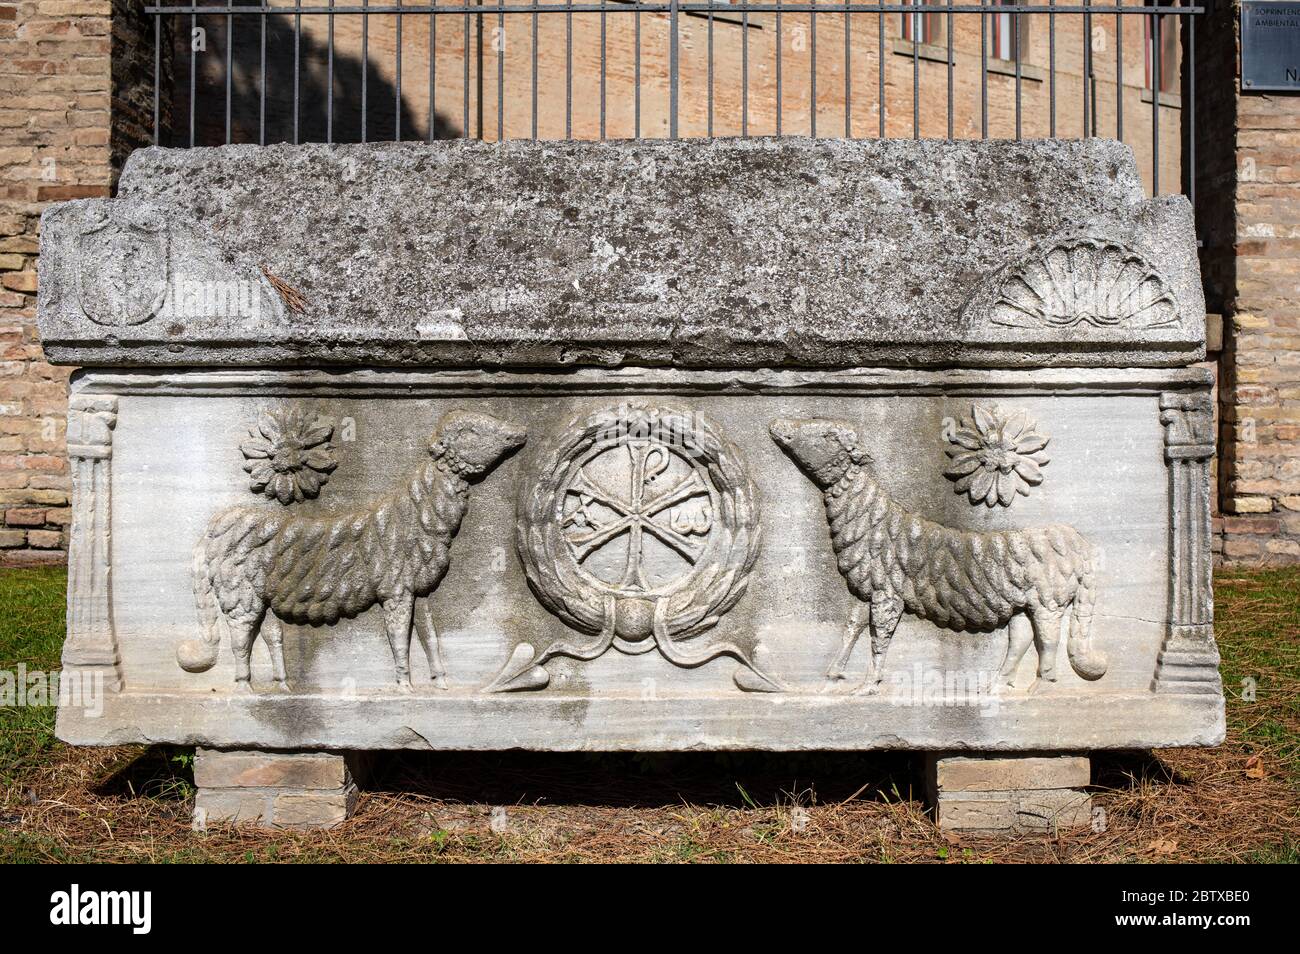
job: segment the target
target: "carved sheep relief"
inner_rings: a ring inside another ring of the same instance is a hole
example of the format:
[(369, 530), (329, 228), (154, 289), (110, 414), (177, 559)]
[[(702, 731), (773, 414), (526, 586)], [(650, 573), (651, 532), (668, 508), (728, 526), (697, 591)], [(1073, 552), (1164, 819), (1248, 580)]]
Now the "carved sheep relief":
[(413, 630), (418, 634), (429, 661), (433, 684), (445, 685), (439, 640), (427, 599), (447, 572), (451, 546), (467, 509), (470, 487), (526, 441), (524, 429), (491, 416), (465, 410), (446, 413), (429, 440), (427, 462), (395, 483), (389, 492), (357, 509), (320, 516), (295, 515), (269, 506), (230, 508), (215, 514), (194, 550), (193, 587), (202, 629), (201, 639), (182, 642), (176, 659), (185, 670), (199, 673), (215, 665), (223, 628), (227, 632), (235, 658), (237, 688), (250, 689), (250, 657), (254, 639), (260, 634), (268, 645), (277, 688), (288, 690), (281, 623), (326, 627), (380, 605), (400, 689), (410, 690), (409, 649)]
[(1040, 682), (1056, 682), (1055, 662), (1063, 623), (1068, 631), (1067, 648), (1070, 664), (1083, 679), (1096, 680), (1106, 674), (1106, 659), (1092, 647), (1091, 635), (1095, 598), (1095, 550), (1073, 527), (1059, 525), (998, 532), (965, 531), (942, 525), (909, 511), (891, 497), (873, 473), (872, 460), (852, 424), (824, 419), (779, 419), (771, 425), (772, 437), (823, 492), (836, 562), (856, 600), (841, 648), (827, 675), (832, 681), (840, 681), (858, 639), (869, 629), (871, 638), (871, 669), (856, 691), (871, 693), (879, 691), (886, 653), (904, 611), (948, 629), (986, 631), (1007, 627), (1010, 641), (998, 677), (1009, 687), (1031, 642), (1038, 646)]
[[(531, 594), (565, 629), (520, 639), (483, 692), (538, 690), (550, 684), (546, 663), (558, 656), (590, 662), (612, 649), (629, 657), (656, 651), (675, 666), (693, 668), (725, 656), (740, 663), (733, 680), (741, 690), (772, 692), (787, 689), (762, 661), (765, 650), (748, 626), (718, 627), (744, 595), (763, 548), (759, 498), (744, 455), (713, 420), (695, 410), (670, 404), (622, 404), (581, 416), (553, 433), (519, 480), (515, 548)], [(429, 440), (429, 459), (390, 490), (358, 508), (309, 516), (279, 507), (313, 494), (334, 467), (328, 421), (296, 405), (265, 411), (242, 446), (256, 490), (270, 499), (264, 505), (231, 507), (215, 514), (194, 550), (193, 586), (203, 634), (176, 649), (181, 668), (198, 673), (214, 665), (224, 629), (235, 655), (237, 688), (251, 687), (250, 649), (259, 634), (268, 646), (276, 688), (287, 690), (282, 623), (324, 629), (379, 605), (400, 689), (410, 689), (410, 637), (419, 635), (435, 687), (447, 688), (441, 643), (428, 600), (447, 572), (451, 546), (467, 509), (470, 487), (525, 442), (525, 428), (486, 414), (457, 410), (446, 413)], [(893, 499), (875, 474), (873, 460), (852, 423), (825, 418), (776, 418), (769, 426), (772, 439), (821, 492), (835, 561), (855, 601), (840, 646), (826, 674), (831, 691), (845, 686), (847, 668), (860, 637), (870, 634), (869, 668), (854, 691), (872, 695), (880, 690), (889, 646), (904, 613), (953, 631), (1007, 634), (999, 682), (1009, 688), (1031, 643), (1038, 648), (1038, 683), (1055, 683), (1057, 647), (1064, 634), (1069, 665), (1086, 681), (1099, 680), (1108, 668), (1092, 634), (1098, 582), (1096, 549), (1077, 529), (1062, 523), (999, 531), (966, 530), (930, 520)], [(976, 504), (1008, 503), (1038, 481), (1047, 441), (1027, 415), (977, 403), (951, 434), (953, 468)]]

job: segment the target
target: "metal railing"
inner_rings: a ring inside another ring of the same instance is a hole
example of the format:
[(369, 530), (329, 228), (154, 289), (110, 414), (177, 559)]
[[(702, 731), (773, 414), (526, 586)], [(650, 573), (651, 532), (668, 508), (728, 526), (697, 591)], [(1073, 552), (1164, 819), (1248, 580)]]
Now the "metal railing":
[[(631, 138), (719, 134), (721, 125), (740, 135), (791, 135), (790, 86), (802, 97), (794, 134), (921, 137), (924, 126), (950, 138), (990, 138), (995, 112), (1004, 138), (1021, 138), (1027, 125), (1051, 138), (1099, 135), (1150, 139), (1152, 192), (1160, 192), (1162, 115), (1177, 97), (1167, 72), (1180, 73), (1183, 161), (1194, 164), (1194, 67), (1196, 22), (1204, 7), (1048, 3), (1041, 5), (817, 2), (640, 2), (402, 3), (239, 5), (226, 5), (146, 6), (154, 31), (153, 125), (155, 141), (191, 146), (204, 141), (357, 141), (416, 138), (417, 115), (402, 90), (413, 57), (426, 62), (424, 138), (561, 138), (539, 134), (542, 119), (560, 108), (557, 73), (563, 56), (564, 138), (607, 138), (612, 99), (631, 111)], [(396, 31), (391, 47), (375, 53), (369, 26), (390, 17)], [(1142, 25), (1143, 85), (1133, 83), (1134, 26)], [(667, 122), (646, 126), (643, 98), (651, 88)], [(268, 93), (278, 106), (292, 104), (282, 129), (268, 129)], [(337, 24), (342, 20), (361, 47), (344, 57), (337, 46)], [(214, 28), (224, 67), (208, 69), (206, 38)], [(448, 77), (448, 31), (461, 41), (457, 76)], [(504, 42), (521, 18), (526, 41), (522, 57)], [(630, 31), (630, 56), (610, 53), (611, 34)], [(599, 110), (593, 128), (575, 131), (575, 108)], [(1181, 62), (1166, 58), (1168, 29), (1181, 32)], [(413, 51), (401, 28), (414, 20), (425, 35)], [(1150, 112), (1124, 112), (1136, 88)], [(302, 89), (308, 58), (324, 75)], [(323, 128), (305, 129), (307, 109), (323, 113)], [(722, 27), (741, 32), (727, 34), (728, 56), (716, 55)], [(220, 117), (198, 105), (200, 95), (221, 104)], [(649, 22), (668, 48), (648, 47)], [(1063, 113), (1058, 87), (1077, 87)], [(447, 111), (448, 82), (458, 87), (459, 102)], [(968, 94), (976, 80), (973, 46), (978, 45), (978, 99)], [(683, 122), (683, 97), (689, 98), (691, 123)], [(683, 93), (683, 75), (693, 76), (690, 93)], [(482, 115), (491, 95), (495, 119)], [(943, 105), (946, 123), (937, 124), (937, 105)], [(247, 130), (256, 109), (257, 135)], [(819, 64), (818, 25), (824, 32)], [(562, 40), (550, 24), (563, 23)], [(1113, 56), (1104, 39), (1114, 34)], [(378, 69), (376, 55), (391, 61)], [(1034, 42), (1024, 42), (1031, 23)]]

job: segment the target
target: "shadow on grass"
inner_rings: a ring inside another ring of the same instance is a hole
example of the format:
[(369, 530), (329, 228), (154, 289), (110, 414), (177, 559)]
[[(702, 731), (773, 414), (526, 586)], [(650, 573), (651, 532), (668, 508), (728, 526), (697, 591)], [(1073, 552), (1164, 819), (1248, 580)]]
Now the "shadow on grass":
[(125, 751), (122, 758), (107, 767), (102, 777), (91, 786), (95, 796), (114, 798), (146, 798), (161, 802), (183, 803), (194, 794), (193, 769), (193, 749), (156, 745)]
[[(367, 752), (360, 786), (367, 791), (409, 795), (440, 801), (499, 805), (538, 804), (623, 808), (676, 806), (685, 803), (741, 808), (769, 807), (794, 802), (820, 804), (856, 800), (893, 803), (921, 798), (922, 788), (912, 758), (906, 753), (859, 754), (822, 752), (800, 753), (555, 753), (514, 751), (499, 753)], [(124, 753), (92, 787), (96, 796), (181, 802), (193, 795), (193, 750), (170, 746), (152, 746)]]
[(818, 752), (802, 753), (539, 753), (515, 751), (502, 753), (382, 753), (371, 761), (363, 787), (367, 790), (414, 794), (436, 800), (494, 804), (553, 804), (613, 807), (668, 807), (688, 803), (732, 807), (763, 807), (797, 802), (824, 804), (852, 799), (895, 802), (919, 798), (921, 790), (908, 753), (859, 754)]
[[(367, 791), (409, 795), (438, 801), (501, 805), (528, 804), (623, 808), (658, 808), (690, 803), (730, 808), (762, 808), (793, 803), (828, 804), (851, 800), (890, 803), (923, 799), (920, 759), (907, 753), (768, 753), (764, 752), (694, 753), (552, 753), (513, 751), (501, 753), (375, 752), (366, 755), (361, 786)], [(192, 749), (153, 745), (126, 756), (111, 767), (93, 789), (98, 796), (181, 802), (193, 795)], [(1094, 752), (1092, 779), (1097, 790), (1126, 791), (1151, 783), (1163, 786), (1191, 786), (1195, 782), (1149, 751)]]
[(1151, 750), (1134, 750), (1130, 751), (1097, 751), (1092, 754), (1092, 785), (1100, 790), (1124, 790), (1140, 788), (1144, 783), (1153, 783), (1158, 785), (1189, 786), (1196, 784), (1193, 780), (1159, 758), (1158, 752)]

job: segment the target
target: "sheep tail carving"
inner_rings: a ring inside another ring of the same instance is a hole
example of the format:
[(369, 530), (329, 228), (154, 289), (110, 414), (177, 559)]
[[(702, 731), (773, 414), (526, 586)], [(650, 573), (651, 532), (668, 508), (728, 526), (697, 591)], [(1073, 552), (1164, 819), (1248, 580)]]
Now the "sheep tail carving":
[(221, 621), (222, 617), (208, 569), (206, 554), (206, 537), (194, 547), (193, 578), (194, 593), (202, 635), (201, 639), (184, 641), (177, 647), (177, 658), (181, 667), (188, 672), (202, 672), (211, 668), (217, 660), (221, 635)]
[(1067, 643), (1067, 652), (1071, 666), (1080, 677), (1086, 680), (1097, 680), (1107, 672), (1107, 661), (1104, 655), (1093, 646), (1091, 640), (1091, 630), (1095, 593), (1091, 573), (1086, 573), (1080, 580), (1072, 606)]

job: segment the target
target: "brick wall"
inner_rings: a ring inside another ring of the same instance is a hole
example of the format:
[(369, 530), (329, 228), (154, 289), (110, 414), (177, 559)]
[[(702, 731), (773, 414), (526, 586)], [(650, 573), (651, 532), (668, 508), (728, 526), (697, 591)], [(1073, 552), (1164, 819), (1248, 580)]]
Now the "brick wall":
[(0, 514), (0, 565), (61, 561), (69, 515), (70, 480), (64, 454), (67, 370), (44, 363), (35, 326), (37, 229), (40, 211), (51, 201), (107, 195), (110, 187), (109, 144), (110, 88), (109, 48), (110, 0), (31, 0), (16, 4), (0, 2)]
[(1237, 46), (1239, 29), (1238, 4), (1218, 3), (1204, 33), (1234, 41), (1210, 45), (1197, 64), (1199, 99), (1197, 152), (1198, 212), (1208, 309), (1224, 314), (1224, 343), (1219, 359), (1220, 427), (1219, 489), (1223, 558), (1232, 563), (1292, 563), (1300, 561), (1300, 96), (1240, 94)]
[[(0, 564), (60, 560), (67, 520), (68, 476), (63, 456), (66, 370), (43, 363), (34, 326), (38, 216), (46, 202), (109, 194), (116, 168), (152, 131), (153, 27), (140, 0), (0, 0), (0, 384)], [(1228, 327), (1221, 359), (1223, 551), (1232, 560), (1300, 558), (1300, 430), (1296, 385), (1296, 278), (1285, 278), (1300, 243), (1300, 199), (1296, 195), (1297, 99), (1240, 96), (1234, 90), (1236, 9), (1223, 4), (1201, 28), (1197, 79), (1203, 117), (1197, 129), (1197, 172), (1210, 309), (1224, 312)], [(497, 41), (490, 16), (481, 35), (471, 28), (469, 106), (465, 111), (463, 21), (442, 17), (436, 40), (436, 135), (496, 136), (498, 54), (501, 58), (506, 136), (528, 136), (532, 38), (519, 17)], [(754, 14), (748, 26), (719, 15), (714, 25), (714, 133), (731, 136), (741, 132), (740, 68), (748, 36), (750, 135), (775, 133), (775, 21), (770, 14)], [(1125, 136), (1150, 187), (1152, 106), (1145, 84), (1143, 18), (1124, 17), (1122, 99)], [(783, 59), (782, 132), (807, 135), (813, 105), (808, 16), (787, 13), (779, 35)], [(200, 18), (207, 44), (196, 60), (198, 142), (224, 140), (225, 17)], [(572, 136), (599, 136), (599, 16), (576, 15), (574, 21)], [(844, 134), (843, 18), (819, 17), (816, 113), (819, 135)], [(852, 133), (876, 135), (879, 57), (875, 18), (859, 16), (850, 37)], [(606, 25), (608, 137), (632, 136), (632, 19), (611, 14)], [(407, 139), (426, 136), (428, 116), (428, 20), (410, 16), (403, 35), (402, 120)], [(706, 134), (708, 21), (687, 17), (682, 26), (681, 134)], [(642, 135), (666, 135), (666, 17), (641, 16)], [(252, 20), (237, 20), (232, 139), (258, 141), (260, 35)], [(1081, 17), (1056, 16), (1058, 136), (1079, 136), (1083, 34)], [(289, 17), (268, 18), (267, 141), (291, 136), (292, 36)], [(539, 81), (540, 136), (564, 136), (564, 18), (541, 17)], [(396, 18), (375, 17), (370, 30), (370, 138), (392, 138)], [(979, 39), (977, 20), (959, 17), (954, 32), (954, 134), (979, 136)], [(901, 16), (889, 15), (885, 24), (887, 133), (910, 136), (913, 87), (912, 47), (901, 39)], [(189, 68), (188, 22), (164, 25), (162, 124), (187, 140)], [(342, 142), (359, 137), (359, 109), (344, 93), (359, 86), (357, 19), (338, 16), (336, 25), (334, 138)], [(1023, 135), (1048, 136), (1047, 28), (1041, 17), (1029, 25), (1024, 44)], [(324, 139), (325, 19), (303, 18), (302, 139)], [(1116, 26), (1112, 19), (1093, 19), (1098, 135), (1114, 135), (1117, 103)], [(930, 46), (919, 61), (922, 135), (944, 136), (947, 76), (942, 47)], [(1161, 192), (1177, 190), (1184, 138), (1179, 96), (1170, 93), (1161, 109)], [(1014, 79), (1003, 71), (989, 76), (989, 134), (1014, 135)], [(1238, 166), (1254, 161), (1254, 181), (1239, 183)]]
[(0, 565), (25, 565), (63, 561), (69, 515), (70, 479), (65, 458), (66, 388), (71, 369), (51, 367), (43, 361), (35, 321), (39, 215), (50, 202), (109, 195), (119, 164), (152, 128), (152, 26), (144, 20), (142, 0), (31, 0), (13, 4), (0, 0)]

